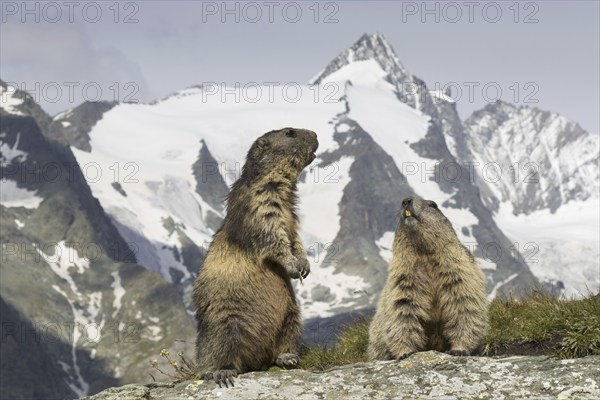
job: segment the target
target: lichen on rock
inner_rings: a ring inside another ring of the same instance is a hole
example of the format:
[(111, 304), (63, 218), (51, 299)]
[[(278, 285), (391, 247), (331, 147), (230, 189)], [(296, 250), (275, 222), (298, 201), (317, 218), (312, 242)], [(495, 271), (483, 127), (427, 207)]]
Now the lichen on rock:
[(416, 354), (402, 361), (380, 361), (347, 365), (319, 373), (303, 370), (290, 370), (271, 372), (254, 372), (241, 375), (236, 379), (234, 387), (218, 387), (214, 382), (188, 381), (177, 383), (155, 383), (147, 385), (131, 385), (108, 389), (88, 398), (89, 400), (146, 399), (289, 399), (297, 400), (312, 399), (350, 400), (355, 399), (517, 399), (600, 399), (600, 355), (568, 360), (560, 360), (544, 356), (478, 357), (455, 357), (432, 351)]

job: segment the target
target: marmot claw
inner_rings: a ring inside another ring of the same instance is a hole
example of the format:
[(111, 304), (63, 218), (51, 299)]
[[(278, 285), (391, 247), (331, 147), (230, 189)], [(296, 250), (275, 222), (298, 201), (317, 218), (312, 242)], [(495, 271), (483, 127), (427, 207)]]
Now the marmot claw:
[(310, 264), (307, 258), (296, 258), (285, 267), (290, 277), (294, 279), (298, 279), (302, 280), (302, 279), (307, 277), (310, 272)]
[(416, 353), (416, 351), (412, 351), (403, 354), (398, 357), (397, 358), (398, 361), (405, 359)]
[(279, 355), (275, 361), (275, 364), (279, 367), (283, 368), (292, 367), (297, 367), (300, 361), (300, 359), (298, 355), (291, 353), (283, 353)]
[(225, 369), (221, 370), (218, 370), (211, 374), (209, 373), (204, 376), (205, 380), (213, 379), (220, 386), (225, 385), (225, 387), (228, 387), (228, 382), (233, 388), (234, 384), (233, 378), (237, 376), (237, 371), (234, 369)]

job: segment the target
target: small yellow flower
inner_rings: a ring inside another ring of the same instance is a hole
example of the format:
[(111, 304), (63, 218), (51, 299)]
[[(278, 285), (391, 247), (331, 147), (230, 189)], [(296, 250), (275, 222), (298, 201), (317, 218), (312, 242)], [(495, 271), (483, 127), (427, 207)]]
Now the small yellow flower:
[(155, 368), (157, 368), (158, 364), (158, 361), (157, 360), (153, 360), (150, 362), (152, 367)]
[(164, 357), (169, 356), (169, 354), (170, 354), (168, 350), (164, 349), (162, 349), (160, 353), (161, 356)]

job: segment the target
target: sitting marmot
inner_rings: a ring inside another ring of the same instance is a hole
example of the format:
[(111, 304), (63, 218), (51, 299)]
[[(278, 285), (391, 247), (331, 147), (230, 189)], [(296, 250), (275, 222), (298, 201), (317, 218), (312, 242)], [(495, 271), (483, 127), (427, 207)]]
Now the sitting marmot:
[(435, 350), (454, 355), (469, 355), (479, 351), (488, 325), (488, 304), (486, 295), (484, 275), (476, 264), (472, 255), (459, 241), (449, 221), (438, 208), (435, 202), (416, 198), (407, 198), (402, 201), (401, 216), (395, 234), (392, 259), (389, 266), (388, 277), (370, 328), (369, 355), (370, 359), (402, 359), (418, 351)]

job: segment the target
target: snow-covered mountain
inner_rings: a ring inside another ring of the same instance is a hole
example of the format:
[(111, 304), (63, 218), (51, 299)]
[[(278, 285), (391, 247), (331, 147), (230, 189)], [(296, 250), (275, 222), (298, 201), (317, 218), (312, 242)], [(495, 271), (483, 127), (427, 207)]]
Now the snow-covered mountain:
[(482, 166), (476, 168), (481, 179), (477, 184), (490, 188), (492, 199), (486, 199), (487, 205), (497, 210), (499, 203), (507, 202), (512, 205), (514, 214), (529, 214), (536, 211), (547, 209), (552, 212), (571, 201), (583, 201), (593, 198), (598, 198), (600, 189), (599, 152), (599, 136), (586, 132), (576, 123), (558, 114), (531, 107), (517, 107), (506, 102), (498, 101), (473, 114), (465, 123), (464, 133), (466, 145), (463, 149), (468, 158)]
[(2, 259), (0, 269), (1, 316), (3, 341), (0, 349), (2, 361), (0, 390), (3, 398), (73, 398), (92, 393), (116, 384), (146, 380), (150, 371), (149, 360), (157, 358), (161, 348), (180, 348), (190, 352), (193, 347), (194, 321), (185, 313), (180, 293), (157, 274), (139, 265), (134, 255), (92, 194), (84, 176), (85, 166), (79, 167), (69, 147), (51, 139), (51, 120), (26, 92), (12, 91), (0, 80), (0, 194), (0, 235)]
[(178, 286), (191, 312), (190, 287), (209, 242), (223, 215), (223, 202), (228, 186), (237, 178), (250, 144), (261, 133), (281, 126), (297, 126), (317, 131), (320, 143), (317, 158), (303, 176), (299, 185), (302, 235), (313, 262), (311, 278), (296, 286), (306, 318), (322, 317), (373, 306), (385, 279), (399, 202), (405, 196), (415, 194), (436, 200), (454, 223), (462, 241), (472, 248), (489, 277), (489, 291), (524, 289), (536, 281), (527, 266), (511, 248), (511, 244), (494, 222), (490, 210), (484, 206), (476, 186), (465, 177), (446, 179), (447, 167), (457, 162), (446, 146), (444, 123), (450, 118), (460, 125), (457, 112), (443, 118), (423, 82), (406, 71), (389, 45), (381, 35), (365, 35), (335, 59), (310, 84), (301, 87), (301, 96), (292, 102), (284, 92), (263, 87), (255, 93), (239, 92), (240, 101), (225, 101), (213, 88), (191, 87), (152, 104), (120, 104), (106, 112), (89, 133), (89, 142), (84, 146), (74, 143), (73, 151), (81, 165), (98, 164), (105, 173), (100, 177), (88, 180), (93, 192), (125, 240), (136, 243), (138, 261)]
[(557, 114), (531, 107), (519, 107), (499, 101), (474, 113), (465, 123), (465, 130), (457, 131), (454, 139), (463, 146), (455, 147), (454, 154), (461, 163), (475, 162), (476, 181), (482, 192), (484, 201), (494, 212), (494, 218), (499, 227), (516, 243), (532, 271), (542, 282), (563, 282), (568, 295), (586, 294), (588, 290), (597, 291), (600, 281), (600, 228), (599, 224), (600, 160), (599, 136), (586, 132), (576, 123)]
[[(2, 265), (2, 308), (11, 319), (25, 324), (38, 318), (38, 303), (49, 321), (67, 315), (70, 322), (82, 318), (107, 326), (133, 320), (143, 332), (139, 345), (90, 344), (79, 339), (31, 348), (52, 366), (66, 364), (43, 382), (60, 382), (64, 397), (135, 379), (146, 370), (138, 367), (157, 354), (156, 347), (170, 347), (175, 340), (193, 336), (191, 287), (212, 237), (225, 215), (224, 201), (230, 186), (239, 176), (248, 148), (259, 134), (289, 125), (316, 131), (320, 144), (316, 158), (298, 182), (302, 235), (312, 266), (309, 278), (295, 284), (305, 318), (313, 323), (320, 318), (342, 318), (346, 313), (374, 307), (386, 275), (401, 198), (414, 194), (436, 201), (452, 222), (461, 241), (471, 249), (487, 277), (490, 298), (501, 292), (521, 292), (540, 282), (565, 285), (568, 294), (600, 287), (598, 251), (598, 139), (557, 114), (500, 103), (486, 107), (464, 122), (444, 93), (429, 92), (424, 82), (406, 70), (389, 44), (380, 34), (365, 35), (326, 66), (309, 84), (301, 86), (297, 98), (281, 86), (241, 88), (190, 87), (151, 104), (86, 103), (51, 118), (27, 95), (2, 85), (0, 156), (2, 164), (2, 243), (58, 243), (60, 249), (76, 256), (68, 262), (36, 250), (40, 260), (12, 259)], [(491, 182), (481, 169), (464, 168), (473, 162), (505, 165), (538, 163), (539, 182), (522, 184), (506, 178)], [(61, 166), (61, 180), (22, 178), (14, 172), (53, 164)], [(69, 247), (68, 241), (98, 243), (104, 257), (93, 261)], [(88, 382), (93, 357), (103, 360), (97, 382)], [(3, 348), (14, 359), (21, 349), (17, 345)]]

